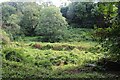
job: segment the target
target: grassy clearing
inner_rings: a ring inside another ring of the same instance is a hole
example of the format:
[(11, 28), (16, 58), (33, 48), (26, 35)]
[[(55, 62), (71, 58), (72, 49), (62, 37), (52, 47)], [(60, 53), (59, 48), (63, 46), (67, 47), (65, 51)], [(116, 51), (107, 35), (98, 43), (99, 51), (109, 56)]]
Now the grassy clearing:
[[(76, 42), (70, 43), (48, 43), (34, 42), (24, 43), (16, 42), (12, 42), (12, 45), (6, 46), (8, 47), (3, 47), (2, 53), (3, 51), (3, 56), (7, 55), (9, 53), (14, 53), (17, 49), (18, 53), (22, 54), (21, 57), (18, 57), (18, 55), (13, 55), (8, 59), (5, 57), (3, 57), (3, 77), (6, 78), (10, 77), (13, 78), (27, 78), (31, 77), (35, 78), (40, 77), (45, 78), (43, 77), (60, 78), (105, 78), (110, 76), (108, 75), (113, 75), (110, 77), (115, 77), (118, 75), (103, 73), (94, 71), (92, 70), (94, 69), (85, 67), (86, 64), (92, 64), (99, 60), (100, 58), (104, 57), (104, 54), (100, 53), (91, 53), (89, 50), (89, 48), (93, 47), (98, 43), (90, 42), (82, 42), (74, 43)], [(63, 49), (59, 50), (59, 48), (62, 46), (62, 48), (64, 48), (70, 46), (74, 46), (73, 48)], [(40, 48), (35, 47), (32, 45), (36, 44), (36, 43), (40, 45)], [(77, 49), (78, 45), (80, 47), (85, 47), (82, 49)], [(21, 61), (16, 61), (16, 58), (21, 59)], [(54, 50), (53, 47), (58, 47), (58, 49)], [(22, 56), (22, 60), (21, 58)], [(45, 49), (42, 49), (43, 48)], [(13, 52), (10, 52), (11, 51)], [(24, 53), (21, 53), (22, 52)]]

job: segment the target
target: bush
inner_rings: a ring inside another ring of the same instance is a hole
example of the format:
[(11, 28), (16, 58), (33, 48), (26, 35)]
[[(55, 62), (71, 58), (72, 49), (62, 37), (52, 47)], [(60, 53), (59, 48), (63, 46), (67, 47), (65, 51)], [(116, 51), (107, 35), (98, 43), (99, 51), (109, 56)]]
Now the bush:
[(25, 59), (23, 55), (23, 51), (20, 49), (8, 48), (6, 48), (2, 50), (4, 57), (6, 60), (19, 62), (23, 61)]
[(41, 48), (43, 50), (48, 49), (52, 49), (54, 47), (52, 45), (48, 44), (46, 45)]
[(49, 70), (42, 67), (39, 67), (33, 66), (29, 64), (25, 64), (11, 61), (5, 60), (3, 58), (2, 63), (2, 73), (3, 77), (2, 75), (3, 80), (5, 79), (6, 80), (7, 78), (11, 79), (9, 78), (14, 78), (18, 79), (18, 78), (23, 79), (27, 79), (36, 78), (34, 79), (39, 78), (44, 78), (49, 76), (50, 72)]
[(5, 30), (0, 29), (0, 37), (1, 39), (0, 44), (5, 45), (9, 43), (10, 41), (9, 35), (4, 31)]
[(47, 68), (51, 68), (52, 65), (50, 61), (48, 60), (39, 60), (41, 61), (37, 61), (36, 60), (35, 65), (39, 67), (41, 66)]
[(32, 45), (31, 43), (32, 47), (39, 49), (41, 49), (41, 45), (36, 43)]
[(120, 61), (120, 57), (119, 59), (120, 53), (120, 34), (119, 36), (120, 32), (120, 26), (118, 21), (114, 21), (116, 22), (112, 23), (112, 27), (106, 28), (99, 28), (96, 30), (95, 37), (96, 38), (100, 41), (100, 43), (102, 46), (105, 52), (106, 51), (108, 53), (107, 56), (111, 56), (111, 58), (115, 57), (114, 58), (116, 57), (117, 58), (115, 59)]
[(63, 40), (63, 41), (67, 42), (65, 41), (71, 42), (73, 42), (78, 41), (76, 42), (85, 41), (93, 41), (94, 40), (91, 35), (93, 33), (93, 29), (77, 28), (72, 28), (71, 29), (69, 25), (70, 30), (69, 28), (66, 32), (65, 30), (65, 36)]

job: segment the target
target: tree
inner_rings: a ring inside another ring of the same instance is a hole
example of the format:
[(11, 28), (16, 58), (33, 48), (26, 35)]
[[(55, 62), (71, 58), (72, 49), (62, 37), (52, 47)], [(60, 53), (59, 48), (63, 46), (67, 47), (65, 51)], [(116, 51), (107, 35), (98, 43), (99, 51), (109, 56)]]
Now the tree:
[(26, 5), (23, 11), (23, 16), (20, 22), (21, 30), (22, 33), (23, 31), (23, 34), (27, 36), (31, 36), (35, 35), (35, 28), (36, 28), (38, 24), (39, 12), (39, 6), (38, 8), (37, 4), (28, 4), (30, 5)]
[(116, 3), (114, 2), (108, 2), (110, 3), (106, 2), (107, 3), (100, 3), (96, 4), (98, 5), (97, 15), (98, 13), (97, 18), (98, 16), (97, 20), (99, 20), (99, 23), (96, 24), (99, 26), (99, 24), (104, 24), (99, 27), (105, 28), (109, 27), (113, 24), (111, 23), (115, 21), (114, 20), (117, 15), (117, 10)]
[(48, 6), (50, 7), (46, 7), (41, 10), (41, 14), (39, 20), (39, 26), (37, 26), (36, 30), (38, 35), (42, 35), (43, 37), (43, 41), (48, 41), (53, 42), (58, 41), (62, 39), (64, 34), (64, 30), (68, 29), (67, 28), (67, 22), (66, 22), (64, 17), (62, 15), (59, 8), (52, 6)]
[(120, 7), (120, 2), (116, 3), (111, 3), (107, 4), (109, 3), (102, 5), (104, 4), (100, 5), (101, 7), (100, 11), (101, 13), (101, 10), (104, 15), (106, 21), (108, 22), (107, 25), (110, 25), (106, 28), (104, 28), (98, 29), (96, 33), (97, 33), (97, 37), (98, 37), (98, 35), (101, 40), (102, 45), (105, 51), (107, 51), (108, 54), (106, 54), (115, 61), (120, 61), (120, 13), (119, 15)]
[(10, 15), (7, 21), (7, 24), (5, 30), (8, 34), (11, 34), (11, 39), (14, 40), (15, 40), (20, 33), (20, 28), (19, 24), (20, 20), (21, 17), (16, 14), (12, 14), (11, 17)]
[(82, 27), (93, 28), (93, 26), (95, 23), (95, 14), (94, 16), (96, 9), (96, 4), (95, 4), (91, 2), (87, 3), (83, 2), (74, 2), (70, 3), (67, 7), (63, 7), (62, 6), (61, 11), (64, 17), (66, 17), (69, 24), (75, 24), (77, 25), (72, 27)]
[(19, 34), (20, 28), (19, 24), (20, 20), (21, 16), (20, 18), (19, 12), (18, 14), (16, 7), (15, 9), (15, 4), (11, 3), (7, 2), (9, 3), (3, 3), (2, 6), (2, 15), (3, 13), (2, 18), (3, 22), (2, 27), (9, 35), (12, 35), (10, 36), (11, 40), (14, 40), (17, 36)]
[(11, 16), (11, 15), (16, 13), (16, 8), (14, 8), (14, 7), (9, 5), (6, 3), (2, 3), (2, 18), (3, 26), (7, 24), (7, 19), (8, 21), (9, 16)]

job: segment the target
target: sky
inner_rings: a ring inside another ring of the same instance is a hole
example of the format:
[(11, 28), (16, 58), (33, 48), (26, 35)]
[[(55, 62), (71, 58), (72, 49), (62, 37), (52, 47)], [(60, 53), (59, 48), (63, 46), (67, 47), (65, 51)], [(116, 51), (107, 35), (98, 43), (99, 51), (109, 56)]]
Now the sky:
[(68, 0), (36, 0), (36, 1), (39, 5), (39, 1), (47, 2), (50, 1), (56, 6), (59, 7), (63, 1), (64, 2), (69, 3)]
[[(48, 1), (52, 1), (55, 6), (59, 7), (62, 2), (67, 2), (65, 3), (69, 4), (69, 1), (67, 0), (0, 0), (0, 4), (2, 2), (12, 1), (16, 1), (27, 2), (35, 2), (44, 1), (44, 2)], [(94, 1), (96, 3), (99, 1), (104, 1), (111, 2), (116, 1), (114, 2), (119, 1), (120, 1), (120, 0), (72, 0), (75, 1)]]
[[(62, 2), (66, 2), (68, 4), (70, 3), (66, 0), (43, 0), (41, 1), (47, 2), (48, 1), (52, 1), (55, 6), (59, 7)], [(0, 4), (2, 2), (6, 2), (11, 0), (9, 0), (0, 0)], [(37, 2), (42, 0), (32, 0), (32, 1), (36, 2), (35, 1)], [(23, 0), (24, 3), (24, 1), (28, 2), (31, 1), (31, 0)], [(16, 0), (12, 0), (13, 1), (18, 1)], [(21, 1), (22, 3), (22, 0), (20, 0)]]
[(10, 1), (8, 0), (0, 0), (0, 4), (2, 2)]

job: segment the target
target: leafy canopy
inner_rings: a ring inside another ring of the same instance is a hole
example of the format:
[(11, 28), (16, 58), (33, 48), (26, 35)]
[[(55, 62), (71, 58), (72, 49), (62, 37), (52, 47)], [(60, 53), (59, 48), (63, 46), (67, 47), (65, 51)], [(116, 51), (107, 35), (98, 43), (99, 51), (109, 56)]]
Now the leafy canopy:
[(59, 41), (61, 38), (62, 40), (62, 38), (64, 34), (64, 32), (67, 28), (67, 23), (65, 19), (62, 15), (59, 8), (52, 6), (48, 6), (50, 7), (46, 7), (41, 10), (41, 12), (39, 20), (39, 25), (36, 29), (38, 35), (44, 35), (44, 41), (51, 41), (49, 42)]

